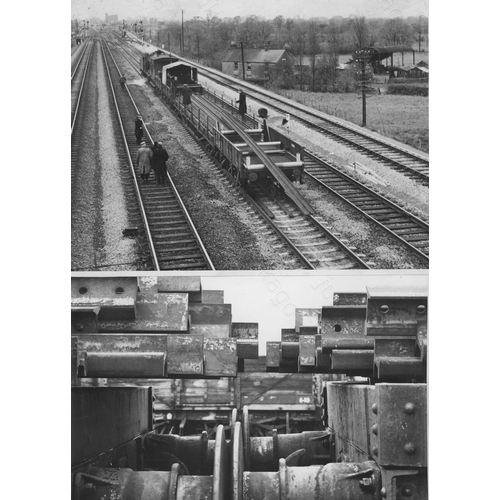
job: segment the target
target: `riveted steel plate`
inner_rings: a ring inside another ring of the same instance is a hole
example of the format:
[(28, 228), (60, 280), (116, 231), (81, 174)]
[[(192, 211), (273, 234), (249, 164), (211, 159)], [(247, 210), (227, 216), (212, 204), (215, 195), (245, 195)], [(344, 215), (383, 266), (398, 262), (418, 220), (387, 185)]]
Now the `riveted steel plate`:
[(321, 309), (311, 308), (295, 308), (295, 331), (298, 333), (301, 327), (317, 327), (319, 324), (319, 320), (321, 313)]
[(231, 336), (238, 339), (258, 339), (258, 323), (232, 323), (232, 327)]
[(191, 321), (191, 325), (202, 324), (202, 325), (209, 324), (223, 324), (230, 325), (232, 320), (231, 309), (231, 304), (189, 304), (189, 313)]
[(163, 378), (165, 375), (165, 353), (155, 352), (127, 353), (105, 352), (89, 352), (86, 357), (86, 376), (92, 378), (125, 378), (129, 377), (136, 378)]
[(168, 375), (203, 375), (203, 336), (195, 335), (169, 335), (167, 338), (167, 371)]
[(71, 279), (71, 307), (100, 307), (99, 319), (132, 319), (136, 317), (137, 282), (137, 278), (105, 278), (75, 277)]
[(204, 372), (206, 376), (233, 377), (237, 375), (237, 343), (236, 339), (230, 338), (204, 338), (204, 349), (205, 367)]
[(378, 461), (382, 466), (427, 467), (427, 384), (377, 384), (376, 387), (378, 411), (377, 415), (378, 433), (377, 445), (378, 449)]
[(201, 302), (207, 304), (223, 304), (224, 302), (224, 291), (220, 290), (202, 290), (202, 295)]
[(368, 288), (368, 303), (366, 323), (366, 335), (388, 336), (391, 335), (402, 335), (415, 336), (417, 333), (417, 324), (427, 317), (427, 294), (425, 290), (421, 289), (396, 289), (392, 290), (372, 288)]
[(99, 331), (104, 332), (183, 332), (188, 332), (188, 293), (151, 293), (147, 292), (138, 294), (136, 304), (137, 312), (135, 320), (102, 320), (99, 316)]

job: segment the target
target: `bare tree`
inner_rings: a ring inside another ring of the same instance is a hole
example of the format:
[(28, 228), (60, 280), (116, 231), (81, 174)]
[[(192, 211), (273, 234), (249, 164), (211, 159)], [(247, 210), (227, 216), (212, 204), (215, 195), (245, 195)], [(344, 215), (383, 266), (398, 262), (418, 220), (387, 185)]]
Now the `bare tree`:
[(285, 18), (282, 15), (276, 16), (273, 21), (274, 25), (275, 25), (278, 32), (278, 40), (281, 44), (281, 33), (285, 22)]
[(413, 38), (413, 32), (412, 27), (401, 18), (395, 18), (393, 19), (389, 19), (385, 21), (380, 33), (383, 41), (390, 46), (403, 45), (410, 45)]
[(315, 90), (316, 64), (316, 56), (321, 53), (321, 48), (318, 39), (319, 32), (317, 23), (314, 21), (310, 21), (308, 28), (308, 40), (307, 49), (311, 59), (312, 85), (312, 90)]
[(350, 19), (350, 26), (354, 41), (355, 46), (358, 50), (368, 45), (369, 39), (369, 29), (365, 17), (359, 17), (355, 16)]

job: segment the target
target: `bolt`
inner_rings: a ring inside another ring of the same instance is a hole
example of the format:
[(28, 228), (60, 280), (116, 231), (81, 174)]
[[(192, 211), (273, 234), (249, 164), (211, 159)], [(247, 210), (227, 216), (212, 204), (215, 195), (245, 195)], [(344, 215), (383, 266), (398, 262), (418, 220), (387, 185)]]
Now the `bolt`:
[(404, 407), (404, 410), (406, 414), (411, 415), (415, 412), (416, 407), (414, 403), (408, 402), (410, 403), (406, 403)]
[(374, 403), (371, 408), (373, 413), (376, 414), (378, 413), (378, 407), (377, 403)]
[(413, 455), (415, 453), (416, 449), (414, 443), (410, 442), (409, 442), (404, 445), (404, 449), (405, 453), (409, 455)]
[(387, 491), (385, 487), (383, 487), (380, 491), (381, 496), (384, 498), (386, 498), (387, 494)]
[(80, 331), (79, 332), (83, 331), (84, 327), (82, 323), (76, 323), (74, 327), (76, 331)]
[(407, 485), (406, 485), (402, 488), (401, 492), (404, 497), (411, 497), (413, 494), (413, 489), (411, 486)]
[(378, 424), (374, 424), (371, 429), (373, 434), (378, 436), (379, 426)]
[(378, 448), (377, 446), (373, 446), (372, 449), (372, 451), (373, 455), (378, 456)]

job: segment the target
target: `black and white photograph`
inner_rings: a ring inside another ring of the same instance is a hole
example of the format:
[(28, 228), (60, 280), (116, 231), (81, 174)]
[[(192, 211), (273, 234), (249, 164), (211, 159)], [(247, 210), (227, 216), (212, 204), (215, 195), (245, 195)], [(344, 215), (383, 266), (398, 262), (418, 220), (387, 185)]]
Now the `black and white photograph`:
[(153, 0), (149, 1), (73, 0), (71, 27), (71, 271), (284, 270), (428, 269), (429, 263), (429, 52), (427, 0), (318, 1), (314, 10), (297, 0), (246, 3), (217, 0), (181, 1)]
[(71, 164), (70, 243), (71, 311), (71, 345), (62, 352), (71, 362), (71, 500), (108, 500), (434, 500), (428, 480), (438, 469), (435, 459), (429, 472), (429, 422), (434, 410), (429, 403), (428, 326), (433, 304), (429, 276), (429, 92), (430, 52), (428, 0), (318, 0), (312, 3), (289, 0), (71, 0)]

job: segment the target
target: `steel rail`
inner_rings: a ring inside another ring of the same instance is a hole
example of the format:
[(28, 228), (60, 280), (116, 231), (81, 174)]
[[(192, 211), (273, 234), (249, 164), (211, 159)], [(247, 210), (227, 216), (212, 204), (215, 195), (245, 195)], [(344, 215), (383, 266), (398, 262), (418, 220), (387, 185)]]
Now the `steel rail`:
[(74, 66), (72, 68), (71, 81), (72, 81), (79, 67), (82, 60), (88, 49), (88, 45), (89, 39), (86, 39), (86, 40), (83, 47), (82, 46), (81, 54)]
[[(84, 87), (85, 87), (87, 72), (90, 62), (93, 51), (94, 45), (93, 38), (87, 42), (88, 47), (84, 53), (87, 54), (87, 58), (84, 69), (77, 98), (74, 107), (73, 111), (73, 115), (71, 119), (71, 134), (72, 136), (78, 114), (79, 108)], [(80, 68), (80, 62), (77, 67)], [(83, 59), (84, 54), (81, 54)], [(72, 84), (73, 82), (73, 76), (72, 78)]]
[[(167, 178), (175, 198), (191, 232), (203, 260), (209, 270), (216, 270), (211, 259), (193, 222), (169, 173), (167, 171)], [(144, 214), (146, 214), (146, 210), (142, 201), (140, 190), (132, 163), (131, 162), (131, 167), (134, 172), (134, 178), (136, 190), (139, 194), (139, 198), (141, 201), (141, 205), (144, 210)], [(127, 86), (125, 86), (126, 90), (136, 114), (141, 114)], [(143, 122), (143, 129), (152, 145), (154, 142), (153, 138), (147, 126)], [(121, 73), (118, 67), (118, 65), (106, 41), (106, 46), (109, 52), (118, 73), (121, 77)], [(146, 223), (148, 234), (151, 238), (151, 242), (153, 242), (153, 238), (146, 218)], [(158, 270), (162, 270), (158, 260), (157, 260)], [(158, 258), (155, 251), (155, 259)]]
[[(129, 165), (133, 178), (134, 187), (139, 205), (141, 214), (145, 227), (148, 242), (152, 256), (155, 270), (160, 270), (160, 268), (150, 230), (147, 217), (138, 184), (133, 162), (128, 145), (126, 135), (124, 129), (118, 104), (114, 90), (107, 60), (104, 49), (105, 44), (113, 61), (116, 64), (109, 48), (104, 40), (101, 48), (113, 98), (120, 128), (126, 149), (127, 156), (129, 161)], [(132, 98), (127, 87), (127, 91), (131, 100)]]

